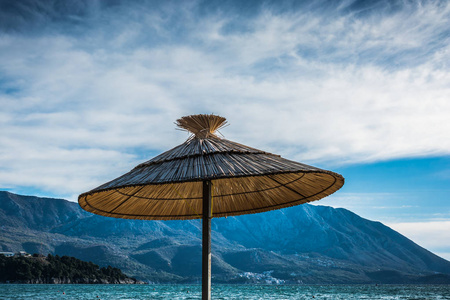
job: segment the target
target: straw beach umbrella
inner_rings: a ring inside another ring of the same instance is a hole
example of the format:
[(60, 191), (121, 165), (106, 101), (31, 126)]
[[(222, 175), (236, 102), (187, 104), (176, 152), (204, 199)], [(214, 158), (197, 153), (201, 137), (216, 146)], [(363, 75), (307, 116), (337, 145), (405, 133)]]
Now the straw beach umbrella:
[(202, 219), (203, 240), (202, 249), (202, 291), (203, 299), (210, 299), (211, 273), (211, 218), (263, 212), (301, 204), (323, 198), (337, 191), (344, 183), (344, 178), (339, 174), (285, 159), (279, 156), (221, 138), (216, 135), (216, 131), (227, 124), (226, 119), (220, 116), (200, 114), (182, 117), (175, 122), (181, 129), (189, 131), (192, 135), (184, 143), (137, 166), (129, 172), (88, 192), (81, 194), (78, 199), (80, 206), (87, 211), (104, 216), (129, 219), (164, 220)]

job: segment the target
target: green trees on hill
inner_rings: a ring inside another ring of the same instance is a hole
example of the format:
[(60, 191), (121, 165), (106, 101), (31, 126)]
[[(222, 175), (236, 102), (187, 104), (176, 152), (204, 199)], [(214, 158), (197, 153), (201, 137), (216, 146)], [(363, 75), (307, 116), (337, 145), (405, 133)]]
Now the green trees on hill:
[(46, 283), (135, 283), (136, 280), (125, 275), (120, 269), (111, 267), (111, 266), (99, 268), (99, 266), (91, 262), (85, 262), (73, 257), (65, 256), (54, 256), (50, 254), (47, 257), (34, 254), (33, 257), (6, 257), (0, 254), (0, 282)]

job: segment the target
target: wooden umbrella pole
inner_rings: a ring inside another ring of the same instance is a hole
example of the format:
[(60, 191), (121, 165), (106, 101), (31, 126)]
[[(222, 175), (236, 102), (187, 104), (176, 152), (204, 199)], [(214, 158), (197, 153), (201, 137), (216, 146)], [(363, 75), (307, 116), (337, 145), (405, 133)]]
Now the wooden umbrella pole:
[(211, 181), (203, 181), (203, 209), (202, 218), (203, 222), (202, 235), (202, 300), (211, 300), (211, 221), (212, 217), (211, 202)]

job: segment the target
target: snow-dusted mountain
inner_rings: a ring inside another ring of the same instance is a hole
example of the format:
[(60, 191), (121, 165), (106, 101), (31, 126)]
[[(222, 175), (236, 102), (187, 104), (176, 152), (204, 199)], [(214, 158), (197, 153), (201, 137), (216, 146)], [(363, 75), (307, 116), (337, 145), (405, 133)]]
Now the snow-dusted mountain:
[[(322, 206), (302, 205), (281, 210), (258, 214), (216, 219), (212, 221), (213, 280), (217, 282), (342, 283), (395, 282), (449, 282), (450, 263), (421, 247), (395, 231), (378, 222), (369, 221), (347, 210)], [(201, 278), (201, 222), (197, 220), (183, 221), (147, 221), (116, 219), (98, 216), (83, 211), (77, 204), (66, 200), (17, 195), (7, 192), (0, 192), (0, 251), (15, 251), (24, 250), (30, 253), (69, 255), (101, 265), (111, 265), (120, 268), (129, 275), (156, 282), (195, 282)]]

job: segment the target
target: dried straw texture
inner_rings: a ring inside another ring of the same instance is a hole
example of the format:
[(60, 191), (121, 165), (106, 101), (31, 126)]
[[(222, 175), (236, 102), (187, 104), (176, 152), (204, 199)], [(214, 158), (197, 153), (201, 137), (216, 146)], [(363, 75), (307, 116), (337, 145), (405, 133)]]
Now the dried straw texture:
[(192, 133), (199, 138), (206, 138), (215, 136), (215, 132), (226, 125), (226, 118), (219, 116), (211, 114), (200, 114), (198, 115), (194, 115), (186, 116), (181, 118), (176, 121), (176, 125), (184, 130), (188, 131)]
[(101, 215), (120, 218), (157, 220), (186, 219), (202, 218), (202, 181), (211, 180), (213, 184), (213, 192), (212, 211), (213, 217), (221, 217), (262, 212), (296, 205), (320, 199), (337, 191), (344, 183), (344, 179), (341, 175), (303, 164), (284, 159), (279, 156), (219, 138), (212, 133), (206, 138), (198, 138), (204, 133), (196, 134), (184, 143), (138, 166), (126, 174), (79, 196), (79, 205), (86, 210)]

